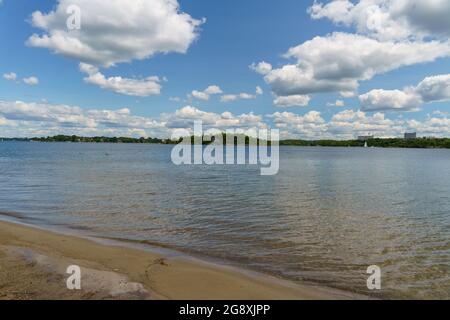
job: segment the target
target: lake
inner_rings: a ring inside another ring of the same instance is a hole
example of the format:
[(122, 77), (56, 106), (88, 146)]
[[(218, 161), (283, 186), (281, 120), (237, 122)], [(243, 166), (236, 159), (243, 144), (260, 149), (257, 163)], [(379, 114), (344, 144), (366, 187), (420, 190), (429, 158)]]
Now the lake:
[[(381, 298), (450, 298), (450, 150), (381, 149), (373, 148), (318, 148), (280, 147), (280, 172), (274, 176), (261, 176), (258, 166), (175, 166), (170, 159), (172, 146), (161, 145), (89, 144), (14, 142), (0, 142), (0, 212), (35, 225), (71, 228), (89, 235), (133, 241), (174, 249), (189, 254), (274, 275), (286, 279), (342, 289)], [(382, 269), (382, 291), (368, 291), (366, 270), (373, 264)]]

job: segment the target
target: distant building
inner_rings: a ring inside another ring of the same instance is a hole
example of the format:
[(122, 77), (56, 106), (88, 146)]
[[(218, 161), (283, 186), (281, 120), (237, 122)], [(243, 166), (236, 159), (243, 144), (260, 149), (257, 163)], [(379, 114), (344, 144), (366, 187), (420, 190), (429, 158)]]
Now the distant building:
[(373, 134), (372, 136), (358, 136), (358, 140), (361, 141), (366, 141), (374, 139), (374, 138)]
[(412, 140), (417, 139), (417, 133), (405, 133), (404, 138), (406, 140)]

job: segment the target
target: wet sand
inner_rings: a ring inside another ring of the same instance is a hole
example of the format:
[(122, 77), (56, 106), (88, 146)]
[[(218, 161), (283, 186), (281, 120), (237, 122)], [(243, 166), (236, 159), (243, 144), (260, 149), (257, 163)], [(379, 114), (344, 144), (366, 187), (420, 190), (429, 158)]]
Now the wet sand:
[[(108, 245), (89, 239), (70, 235), (66, 235), (24, 225), (0, 221), (0, 299), (143, 299), (236, 300), (277, 300), (348, 299), (357, 298), (353, 295), (329, 289), (295, 284), (269, 276), (250, 272), (242, 272), (236, 269), (179, 257), (165, 256), (161, 254), (120, 245)], [(77, 265), (81, 267), (81, 290), (67, 290), (66, 280), (70, 276), (66, 271), (69, 265)]]

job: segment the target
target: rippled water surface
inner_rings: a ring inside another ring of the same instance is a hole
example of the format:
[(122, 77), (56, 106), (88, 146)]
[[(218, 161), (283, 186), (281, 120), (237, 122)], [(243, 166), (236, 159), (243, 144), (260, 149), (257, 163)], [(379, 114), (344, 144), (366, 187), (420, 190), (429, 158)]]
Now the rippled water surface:
[[(353, 149), (349, 148), (280, 148), (280, 172), (277, 176), (261, 177), (257, 166), (174, 166), (170, 160), (171, 147), (158, 145), (134, 145), (1, 142), (0, 147), (0, 211), (40, 225), (67, 226), (83, 230), (92, 235), (131, 240), (166, 246), (190, 253), (203, 255), (296, 281), (306, 281), (383, 298), (450, 298), (450, 150)], [(382, 267), (382, 291), (369, 293), (366, 284), (366, 270), (371, 264)]]

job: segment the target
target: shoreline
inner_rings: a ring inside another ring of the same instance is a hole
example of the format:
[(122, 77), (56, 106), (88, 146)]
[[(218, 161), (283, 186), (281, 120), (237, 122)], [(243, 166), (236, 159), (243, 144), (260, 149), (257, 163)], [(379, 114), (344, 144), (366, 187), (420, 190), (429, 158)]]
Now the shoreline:
[[(68, 235), (25, 224), (0, 220), (0, 288), (0, 299), (66, 299), (70, 300), (89, 299), (212, 300), (327, 300), (368, 299), (358, 295), (327, 288), (299, 284), (260, 273), (202, 261), (195, 258), (164, 254), (163, 251), (154, 251), (135, 248), (116, 241), (84, 237), (72, 234)], [(82, 290), (69, 291), (66, 286), (66, 281), (69, 276), (65, 271), (69, 265), (80, 265), (82, 275)]]
[[(364, 148), (416, 150), (450, 150), (450, 138), (419, 138), (412, 140), (405, 140), (401, 138), (376, 138), (366, 147), (363, 142), (366, 141), (355, 140), (279, 140), (279, 147), (312, 148), (350, 148), (355, 149)], [(48, 143), (90, 144), (98, 145), (107, 144), (114, 145), (140, 145), (175, 146), (177, 142), (132, 142), (92, 141), (50, 141), (32, 140), (35, 138), (4, 138), (0, 138), (0, 142)], [(436, 141), (443, 144), (436, 144), (432, 141)], [(377, 140), (376, 144), (372, 142)], [(202, 143), (205, 147), (207, 144)], [(289, 142), (294, 141), (294, 143)]]

